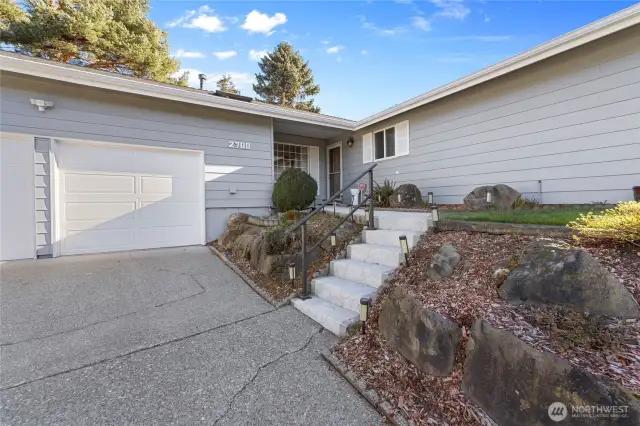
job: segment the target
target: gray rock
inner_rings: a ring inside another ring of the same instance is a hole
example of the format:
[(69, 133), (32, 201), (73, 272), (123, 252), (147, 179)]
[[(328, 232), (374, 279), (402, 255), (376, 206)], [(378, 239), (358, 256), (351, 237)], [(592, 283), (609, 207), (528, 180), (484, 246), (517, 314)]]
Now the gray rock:
[(440, 247), (438, 251), (432, 258), (431, 262), (426, 269), (427, 276), (432, 279), (438, 280), (442, 278), (452, 276), (454, 269), (460, 260), (460, 256), (456, 248), (450, 244), (445, 244)]
[(230, 228), (239, 225), (237, 224), (246, 223), (250, 217), (251, 216), (245, 213), (234, 213), (229, 216), (229, 217), (227, 221), (227, 227)]
[[(485, 320), (475, 320), (468, 343), (462, 386), (462, 391), (475, 402), (500, 425), (555, 425), (548, 416), (548, 407), (556, 401), (565, 404), (568, 410), (568, 417), (558, 424), (567, 425), (640, 425), (640, 401), (634, 398), (631, 393), (605, 378), (598, 378), (586, 371), (578, 368), (554, 355), (542, 352), (526, 344), (508, 331), (493, 328)], [(615, 419), (609, 418), (572, 418), (571, 406), (628, 406), (628, 417)]]
[(437, 312), (426, 309), (413, 297), (400, 288), (396, 288), (385, 302), (379, 316), (379, 329), (390, 345), (397, 350), (420, 370), (432, 376), (446, 376), (452, 372), (455, 356), (455, 351), (461, 337), (461, 330), (457, 325)]
[[(486, 210), (491, 206), (500, 210), (509, 210), (513, 208), (514, 204), (521, 195), (518, 191), (506, 185), (500, 184), (493, 186), (484, 186), (476, 188), (463, 199), (464, 204), (474, 210)], [(490, 206), (487, 202), (487, 192), (492, 192), (492, 202)]]
[(640, 316), (640, 309), (637, 302), (628, 290), (585, 250), (572, 247), (565, 243), (546, 239), (538, 239), (527, 245), (520, 256), (518, 266), (512, 270), (499, 291), (500, 296), (512, 304), (559, 305), (574, 309), (621, 318), (635, 318)]
[(389, 199), (390, 205), (393, 208), (410, 208), (423, 206), (423, 203), (420, 190), (418, 189), (416, 185), (410, 184), (404, 184), (397, 187)]

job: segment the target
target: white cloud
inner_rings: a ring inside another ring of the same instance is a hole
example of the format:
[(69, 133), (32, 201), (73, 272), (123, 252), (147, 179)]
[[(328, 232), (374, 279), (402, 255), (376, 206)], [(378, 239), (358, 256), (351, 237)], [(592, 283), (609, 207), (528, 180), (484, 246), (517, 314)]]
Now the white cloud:
[(324, 39), (326, 40), (322, 40), (320, 43), (324, 45), (326, 45), (330, 43), (330, 40), (328, 39)]
[(216, 58), (220, 60), (224, 60), (229, 59), (236, 56), (237, 52), (232, 50), (230, 51), (223, 51), (213, 52), (213, 54)]
[(203, 58), (206, 56), (204, 53), (195, 51), (186, 51), (182, 49), (180, 49), (173, 55), (177, 58), (185, 58), (189, 59), (198, 58)]
[(426, 31), (430, 31), (431, 29), (431, 25), (429, 21), (422, 17), (416, 16), (418, 17), (412, 17), (411, 20), (413, 26), (421, 30)]
[(490, 22), (491, 20), (491, 18), (487, 15), (485, 13), (484, 18), (484, 22)]
[(187, 10), (184, 15), (167, 24), (168, 27), (175, 27), (180, 26), (186, 28), (191, 28), (200, 29), (206, 32), (221, 32), (227, 29), (224, 25), (222, 19), (214, 14), (214, 11), (208, 6), (204, 5), (197, 10)]
[(406, 28), (402, 27), (398, 27), (387, 29), (379, 27), (372, 22), (368, 21), (365, 16), (361, 15), (357, 16), (361, 23), (361, 27), (365, 29), (370, 30), (380, 35), (387, 36), (393, 36), (406, 31)]
[(369, 54), (368, 53), (368, 51), (366, 50), (362, 50), (359, 52), (363, 55)]
[(470, 13), (470, 9), (464, 5), (463, 0), (430, 0), (440, 11), (435, 15), (443, 17), (462, 20), (466, 18)]
[(256, 10), (253, 10), (248, 14), (242, 27), (250, 33), (260, 33), (268, 35), (272, 34), (274, 28), (287, 22), (286, 14), (282, 13), (276, 13), (271, 17)]
[(269, 53), (265, 50), (257, 50), (251, 49), (249, 52), (249, 58), (254, 61), (258, 61), (263, 57), (267, 55)]
[(326, 53), (332, 54), (337, 53), (344, 49), (344, 46), (338, 45), (337, 46), (333, 46), (326, 49)]

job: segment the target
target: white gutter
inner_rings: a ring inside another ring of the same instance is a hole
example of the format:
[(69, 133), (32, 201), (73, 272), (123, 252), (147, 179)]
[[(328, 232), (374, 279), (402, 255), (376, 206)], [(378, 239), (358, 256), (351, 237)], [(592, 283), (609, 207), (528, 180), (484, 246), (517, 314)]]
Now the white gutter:
[(443, 86), (358, 121), (355, 125), (354, 130), (358, 130), (375, 123), (466, 89), (511, 72), (606, 36), (625, 29), (640, 23), (640, 3), (616, 13), (542, 44), (510, 58)]
[(0, 70), (12, 72), (88, 86), (181, 102), (212, 107), (275, 118), (348, 130), (352, 130), (355, 122), (350, 120), (325, 116), (313, 113), (259, 103), (250, 103), (211, 95), (207, 92), (201, 92), (194, 90), (186, 90), (182, 88), (139, 79), (132, 79), (113, 74), (88, 71), (79, 66), (72, 66), (51, 61), (33, 59), (27, 56), (18, 56), (10, 54), (4, 54), (0, 52)]

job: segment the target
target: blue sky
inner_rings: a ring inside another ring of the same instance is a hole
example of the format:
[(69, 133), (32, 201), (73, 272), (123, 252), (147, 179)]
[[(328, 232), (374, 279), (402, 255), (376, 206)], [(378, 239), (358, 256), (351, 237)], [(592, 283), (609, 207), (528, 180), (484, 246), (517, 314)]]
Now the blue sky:
[(231, 73), (243, 95), (254, 96), (250, 86), (258, 69), (256, 60), (282, 41), (289, 41), (309, 62), (322, 92), (315, 98), (323, 113), (353, 119), (360, 119), (413, 97), (632, 5), (634, 1), (480, 1), (454, 0), (316, 1), (173, 1), (151, 0), (151, 18), (162, 28), (168, 31), (172, 53), (181, 60), (183, 69), (191, 70), (191, 85), (197, 86), (197, 73), (203, 72), (209, 76), (209, 88), (214, 88), (216, 77), (223, 73)]

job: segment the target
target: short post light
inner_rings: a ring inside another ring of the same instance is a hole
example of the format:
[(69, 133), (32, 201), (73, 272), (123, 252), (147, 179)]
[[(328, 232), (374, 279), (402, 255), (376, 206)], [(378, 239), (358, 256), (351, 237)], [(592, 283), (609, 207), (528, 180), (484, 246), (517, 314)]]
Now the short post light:
[(336, 214), (336, 207), (337, 203), (334, 199), (333, 206), (333, 213), (335, 217)]
[(434, 201), (433, 203), (433, 192), (428, 192), (428, 203), (429, 205), (433, 205)]
[(322, 211), (324, 214), (325, 210), (325, 207), (326, 199), (322, 199)]
[(486, 197), (486, 201), (489, 205), (490, 204), (493, 202), (492, 192), (487, 192)]
[(438, 210), (437, 205), (432, 205), (431, 208), (432, 219), (434, 224), (434, 231), (437, 231), (438, 229), (439, 218), (439, 214)]
[(332, 247), (335, 247), (337, 243), (336, 239), (336, 235), (335, 233), (331, 233), (330, 236), (330, 243)]
[(290, 281), (293, 283), (293, 282), (295, 279), (296, 275), (296, 271), (295, 262), (290, 262), (288, 265), (288, 269)]
[(361, 334), (365, 335), (366, 321), (367, 321), (372, 300), (371, 298), (364, 297), (360, 299), (361, 310), (360, 308), (361, 331)]
[(408, 258), (409, 254), (409, 250), (408, 243), (406, 235), (401, 235), (399, 238), (401, 250), (405, 258), (405, 262), (408, 266), (409, 262)]
[(402, 203), (402, 197), (401, 193), (398, 193), (398, 197), (396, 198), (398, 198), (398, 202), (401, 203)]

